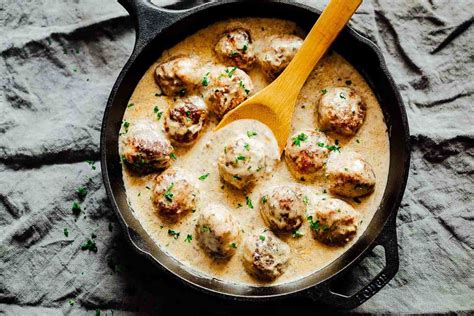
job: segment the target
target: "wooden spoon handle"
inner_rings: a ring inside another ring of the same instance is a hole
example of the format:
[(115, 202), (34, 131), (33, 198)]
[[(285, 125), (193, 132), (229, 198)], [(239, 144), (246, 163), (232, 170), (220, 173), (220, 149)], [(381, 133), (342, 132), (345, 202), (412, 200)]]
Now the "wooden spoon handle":
[(277, 79), (275, 84), (280, 85), (284, 93), (293, 92), (298, 94), (307, 78), (317, 63), (327, 50), (362, 2), (362, 0), (331, 0), (309, 33), (300, 49), (286, 69)]

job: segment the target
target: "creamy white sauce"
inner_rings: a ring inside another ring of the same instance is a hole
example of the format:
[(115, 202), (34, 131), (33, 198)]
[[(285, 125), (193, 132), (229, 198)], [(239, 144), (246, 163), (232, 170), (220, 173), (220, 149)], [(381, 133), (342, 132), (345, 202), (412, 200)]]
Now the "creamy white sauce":
[[(152, 175), (142, 177), (136, 176), (123, 169), (123, 177), (129, 202), (136, 216), (147, 232), (162, 249), (191, 269), (223, 280), (247, 284), (264, 284), (248, 275), (242, 266), (240, 244), (235, 255), (227, 262), (217, 262), (208, 257), (195, 240), (190, 243), (184, 241), (188, 233), (195, 237), (195, 226), (200, 210), (214, 201), (226, 205), (238, 221), (241, 229), (241, 241), (255, 229), (265, 227), (258, 209), (260, 193), (263, 189), (274, 185), (299, 182), (310, 199), (308, 211), (312, 210), (315, 201), (328, 196), (324, 193), (327, 187), (324, 178), (311, 182), (300, 182), (292, 177), (284, 160), (279, 161), (271, 175), (262, 180), (249, 192), (233, 189), (223, 183), (219, 176), (217, 162), (225, 143), (233, 137), (249, 130), (257, 132), (256, 138), (270, 144), (269, 148), (276, 148), (275, 140), (267, 127), (256, 121), (240, 121), (229, 126), (218, 133), (212, 131), (218, 119), (212, 116), (194, 146), (180, 148), (176, 147), (177, 160), (172, 165), (184, 169), (200, 191), (197, 211), (184, 217), (180, 222), (171, 226), (160, 219), (154, 210), (150, 198), (151, 191), (145, 187), (152, 186)], [(358, 237), (365, 230), (380, 202), (386, 185), (389, 163), (389, 141), (381, 109), (372, 91), (359, 73), (339, 55), (333, 53), (326, 56), (313, 71), (300, 93), (292, 123), (292, 133), (304, 129), (318, 127), (315, 115), (315, 109), (321, 96), (321, 89), (332, 86), (346, 86), (346, 80), (353, 82), (350, 86), (362, 97), (367, 105), (366, 121), (354, 137), (346, 139), (329, 134), (328, 136), (339, 140), (343, 151), (352, 150), (361, 153), (372, 166), (376, 176), (375, 192), (361, 199), (360, 204), (350, 199), (345, 199), (360, 213), (362, 220), (358, 232)], [(154, 96), (159, 90), (153, 78), (153, 70), (159, 62), (178, 54), (191, 54), (201, 59), (203, 63), (220, 63), (212, 50), (224, 30), (242, 26), (250, 30), (253, 41), (258, 43), (275, 34), (301, 33), (294, 23), (275, 19), (243, 18), (216, 23), (192, 35), (168, 50), (146, 71), (129, 101), (135, 105), (127, 109), (123, 119), (131, 124), (142, 118), (157, 119), (153, 109), (157, 105), (164, 113), (174, 99), (164, 96)], [(316, 241), (312, 238), (307, 220), (298, 231), (304, 234), (302, 238), (283, 237), (291, 249), (290, 263), (285, 273), (271, 284), (278, 284), (301, 278), (322, 268), (340, 256), (356, 239), (344, 247), (330, 247)], [(249, 73), (255, 86), (254, 93), (268, 84), (257, 65)], [(177, 240), (167, 234), (169, 228), (181, 233)], [(249, 208), (246, 203), (246, 193), (252, 202), (254, 208)], [(197, 178), (208, 173), (208, 177), (203, 182)], [(162, 129), (164, 119), (157, 121)]]

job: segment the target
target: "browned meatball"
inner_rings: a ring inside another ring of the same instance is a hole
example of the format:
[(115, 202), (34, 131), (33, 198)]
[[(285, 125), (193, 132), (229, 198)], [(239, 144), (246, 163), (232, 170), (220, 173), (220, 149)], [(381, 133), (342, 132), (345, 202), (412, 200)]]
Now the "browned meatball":
[(264, 42), (264, 46), (257, 58), (262, 70), (270, 80), (274, 80), (288, 65), (294, 57), (304, 41), (295, 35), (285, 34), (283, 35), (274, 35), (270, 37)]
[(242, 255), (243, 264), (247, 273), (261, 280), (268, 281), (272, 281), (284, 273), (288, 265), (290, 257), (290, 247), (284, 242), (277, 237), (270, 231), (264, 231), (266, 232), (252, 234), (245, 240)]
[(302, 176), (309, 175), (309, 176), (314, 175), (320, 171), (325, 164), (330, 152), (329, 150), (337, 147), (330, 147), (333, 146), (324, 133), (313, 130), (303, 130), (296, 133), (289, 138), (285, 148), (285, 159), (293, 174), (298, 178)]
[(181, 218), (190, 212), (196, 210), (197, 196), (198, 192), (196, 188), (189, 180), (183, 170), (175, 168), (167, 170), (155, 178), (155, 183), (152, 189), (152, 202), (157, 212), (166, 220), (170, 222), (176, 222)]
[(179, 55), (171, 58), (157, 66), (154, 73), (156, 82), (166, 96), (184, 95), (193, 90), (200, 82), (202, 76), (202, 72), (200, 69), (200, 64), (197, 58)]
[(376, 179), (375, 174), (370, 164), (366, 161), (362, 155), (352, 151), (343, 152), (339, 154), (334, 154), (329, 158), (327, 166), (327, 174), (329, 182), (329, 190), (332, 194), (336, 194), (347, 197), (360, 197), (371, 193), (374, 191)]
[(239, 226), (236, 220), (226, 207), (220, 204), (211, 204), (202, 209), (196, 226), (196, 233), (200, 246), (210, 255), (217, 258), (228, 258), (234, 254), (238, 246), (240, 239), (240, 231)]
[(251, 39), (250, 34), (246, 29), (238, 28), (227, 32), (220, 38), (215, 47), (215, 52), (226, 65), (235, 66), (242, 69), (250, 69), (255, 61), (255, 55)]
[(260, 200), (260, 213), (265, 222), (273, 231), (280, 232), (292, 232), (298, 229), (302, 225), (307, 205), (304, 201), (304, 194), (300, 187), (295, 185), (279, 185), (263, 191)]
[(350, 88), (344, 87), (331, 87), (322, 90), (324, 93), (320, 100), (318, 111), (318, 121), (321, 129), (325, 131), (331, 131), (346, 136), (351, 136), (355, 135), (364, 122), (366, 111), (366, 105), (358, 94)]
[(243, 71), (235, 67), (229, 67), (215, 66), (207, 75), (207, 79), (203, 94), (206, 102), (209, 107), (217, 116), (221, 117), (247, 99), (253, 88), (253, 83), (249, 76)]
[(314, 213), (308, 219), (310, 223), (310, 227), (314, 238), (326, 244), (333, 245), (342, 245), (353, 239), (357, 232), (359, 220), (359, 215), (350, 204), (338, 199), (330, 198), (319, 202)]
[(171, 163), (171, 156), (174, 150), (170, 143), (163, 134), (159, 132), (159, 125), (150, 120), (144, 119), (131, 124), (127, 123), (126, 133), (122, 137), (120, 148), (122, 161), (127, 167), (136, 172), (142, 174), (146, 174), (167, 168)]
[(193, 143), (197, 138), (207, 118), (208, 112), (205, 104), (203, 100), (196, 96), (192, 96), (178, 99), (169, 109), (165, 117), (165, 123), (164, 121), (165, 130), (173, 143), (180, 145), (188, 145)]

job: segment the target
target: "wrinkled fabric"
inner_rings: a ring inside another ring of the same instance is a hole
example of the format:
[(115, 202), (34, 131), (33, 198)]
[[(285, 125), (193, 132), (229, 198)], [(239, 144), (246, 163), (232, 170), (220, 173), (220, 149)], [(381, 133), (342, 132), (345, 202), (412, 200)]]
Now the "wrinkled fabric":
[[(0, 198), (0, 313), (11, 315), (32, 315), (91, 314), (97, 311), (113, 315), (144, 314), (226, 314), (256, 311), (265, 314), (298, 314), (322, 311), (322, 307), (300, 297), (264, 304), (233, 303), (193, 290), (158, 270), (152, 263), (141, 257), (128, 245), (107, 199), (100, 174), (99, 153), (100, 126), (107, 98), (114, 82), (132, 50), (135, 36), (131, 20), (125, 10), (114, 0), (48, 0), (28, 1), (4, 0), (0, 5)], [(411, 129), (412, 161), (408, 185), (397, 219), (400, 269), (396, 277), (375, 296), (354, 311), (362, 313), (423, 313), (472, 312), (474, 308), (473, 248), (474, 244), (473, 182), (474, 152), (474, 30), (472, 26), (474, 1), (390, 1), (364, 1), (351, 23), (354, 28), (372, 40), (380, 47), (405, 103)], [(359, 287), (381, 269), (380, 253), (373, 252), (345, 280), (347, 287)], [(88, 239), (96, 240), (97, 252), (80, 249)], [(73, 215), (72, 204), (78, 202), (82, 210), (78, 217)], [(83, 186), (88, 194), (82, 199), (76, 191)], [(305, 1), (322, 9), (324, 1)]]

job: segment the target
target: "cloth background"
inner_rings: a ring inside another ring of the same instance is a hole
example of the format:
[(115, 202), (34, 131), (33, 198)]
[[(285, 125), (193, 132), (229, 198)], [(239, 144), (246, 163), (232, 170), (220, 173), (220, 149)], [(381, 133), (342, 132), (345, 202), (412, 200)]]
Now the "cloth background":
[[(266, 304), (235, 304), (196, 292), (163, 274), (149, 262), (136, 254), (125, 241), (103, 188), (98, 160), (100, 128), (107, 97), (118, 74), (131, 52), (134, 44), (134, 31), (126, 11), (114, 0), (1, 0), (0, 5), (0, 255), (0, 314), (17, 315), (93, 314), (97, 308), (104, 314), (199, 314), (205, 315), (257, 312), (265, 315), (315, 313), (322, 309), (305, 299), (292, 299)], [(472, 23), (474, 8), (474, 0), (390, 1), (366, 0), (350, 24), (373, 40), (381, 49), (405, 102), (411, 129), (412, 161), (408, 186), (397, 219), (400, 260), (400, 270), (395, 278), (374, 297), (354, 311), (362, 313), (423, 313), (470, 312), (474, 310), (473, 236), (474, 102), (474, 40)], [(346, 281), (347, 286), (358, 284), (381, 266), (374, 253)], [(95, 233), (98, 252), (81, 251), (81, 245)], [(75, 221), (71, 209), (73, 201), (80, 202), (84, 215)], [(81, 201), (75, 191), (80, 187), (87, 187), (87, 196)], [(321, 9), (325, 1), (303, 1)], [(69, 232), (68, 238), (63, 234), (66, 227)], [(93, 168), (87, 160), (96, 161)]]

